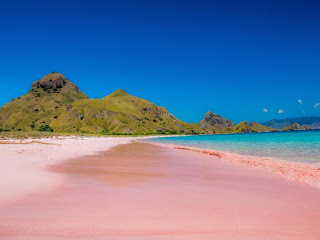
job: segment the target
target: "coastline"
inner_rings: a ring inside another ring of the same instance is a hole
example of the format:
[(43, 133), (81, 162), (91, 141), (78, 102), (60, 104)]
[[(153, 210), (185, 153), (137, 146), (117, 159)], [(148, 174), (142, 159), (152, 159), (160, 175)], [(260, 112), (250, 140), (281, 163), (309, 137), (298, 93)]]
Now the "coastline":
[(224, 151), (207, 149), (201, 148), (197, 148), (180, 145), (169, 144), (152, 142), (147, 142), (149, 143), (165, 147), (181, 150), (191, 151), (209, 155), (217, 157), (225, 161), (232, 163), (262, 168), (272, 172), (283, 176), (289, 180), (308, 184), (316, 188), (320, 188), (320, 164), (307, 164), (299, 162), (290, 162), (283, 160), (273, 158), (269, 157), (262, 157), (254, 156), (242, 155), (235, 153)]

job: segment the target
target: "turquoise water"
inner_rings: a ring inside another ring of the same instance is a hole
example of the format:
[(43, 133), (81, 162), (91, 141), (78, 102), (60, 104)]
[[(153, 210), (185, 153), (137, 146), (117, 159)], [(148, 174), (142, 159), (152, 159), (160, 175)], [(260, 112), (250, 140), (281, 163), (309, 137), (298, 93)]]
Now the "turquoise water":
[(201, 148), (226, 151), (246, 155), (250, 155), (266, 157), (271, 157), (289, 161), (309, 163), (320, 163), (320, 130), (314, 130), (312, 131), (301, 131), (281, 132), (259, 133), (233, 134), (209, 135), (173, 137), (154, 138), (147, 140), (149, 141), (194, 147)]

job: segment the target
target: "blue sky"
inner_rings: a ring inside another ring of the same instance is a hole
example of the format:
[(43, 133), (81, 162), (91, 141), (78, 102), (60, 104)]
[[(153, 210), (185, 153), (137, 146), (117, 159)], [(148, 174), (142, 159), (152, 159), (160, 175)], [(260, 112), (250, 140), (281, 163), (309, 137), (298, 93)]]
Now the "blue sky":
[(0, 3), (0, 77), (1, 81), (0, 96), (0, 105), (29, 91), (32, 82), (53, 71), (61, 72), (91, 97), (104, 97), (119, 88), (125, 89), (130, 94), (144, 98), (164, 107), (180, 119), (190, 122), (200, 121), (204, 114), (210, 110), (236, 122), (243, 120), (252, 121), (262, 121), (279, 118), (320, 115), (320, 107), (314, 107), (320, 100), (320, 1), (173, 1), (160, 0), (148, 1), (97, 1), (93, 0), (87, 1), (25, 1), (3, 0)]

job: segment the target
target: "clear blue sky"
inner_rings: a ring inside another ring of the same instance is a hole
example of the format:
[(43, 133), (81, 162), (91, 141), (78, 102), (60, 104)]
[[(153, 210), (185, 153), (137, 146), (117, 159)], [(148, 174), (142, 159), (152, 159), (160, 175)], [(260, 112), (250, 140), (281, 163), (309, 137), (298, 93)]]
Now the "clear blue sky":
[(320, 107), (314, 107), (320, 100), (320, 1), (283, 1), (279, 0), (225, 1), (176, 1), (172, 0), (124, 1), (67, 0), (59, 1), (25, 1), (1, 0), (0, 5), (0, 105), (29, 91), (32, 82), (53, 71), (61, 72), (91, 97), (104, 97), (119, 88), (124, 88), (130, 94), (144, 98), (164, 107), (180, 119), (190, 122), (198, 122), (209, 109), (236, 122), (243, 120), (252, 121), (262, 121), (277, 118), (320, 115)]

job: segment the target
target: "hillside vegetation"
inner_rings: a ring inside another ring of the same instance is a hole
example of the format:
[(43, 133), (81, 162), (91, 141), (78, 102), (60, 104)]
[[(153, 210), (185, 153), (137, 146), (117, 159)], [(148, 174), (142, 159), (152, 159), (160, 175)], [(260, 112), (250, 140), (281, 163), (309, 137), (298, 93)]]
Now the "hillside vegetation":
[(100, 99), (89, 99), (85, 93), (81, 92), (77, 86), (71, 82), (60, 73), (53, 72), (45, 76), (32, 84), (30, 91), (26, 94), (11, 101), (0, 108), (0, 131), (32, 131), (91, 134), (103, 134), (107, 135), (124, 134), (204, 134), (242, 132), (249, 132), (272, 131), (272, 127), (267, 127), (254, 122), (250, 123), (243, 122), (237, 125), (231, 121), (211, 112), (206, 114), (201, 122), (192, 124), (179, 120), (166, 110), (164, 107), (160, 107), (144, 99), (133, 96), (120, 89), (109, 95)]
[(156, 105), (146, 100), (130, 95), (123, 90), (117, 90), (117, 91), (101, 99), (85, 99), (76, 101), (66, 108), (66, 110), (55, 120), (51, 124), (54, 129), (65, 132), (75, 131), (86, 132), (95, 132), (105, 134), (113, 134), (117, 133), (128, 134), (160, 134), (164, 133), (171, 134), (194, 134), (203, 132), (198, 125), (186, 123), (177, 119), (164, 108), (156, 106)]

